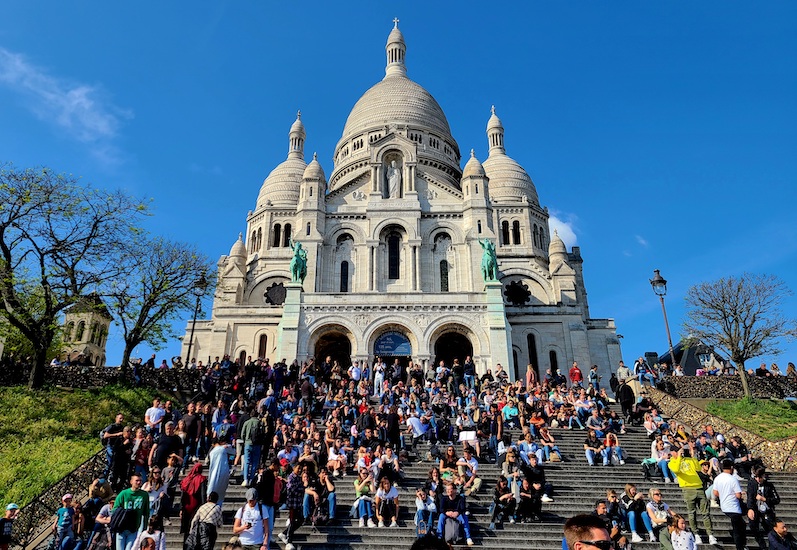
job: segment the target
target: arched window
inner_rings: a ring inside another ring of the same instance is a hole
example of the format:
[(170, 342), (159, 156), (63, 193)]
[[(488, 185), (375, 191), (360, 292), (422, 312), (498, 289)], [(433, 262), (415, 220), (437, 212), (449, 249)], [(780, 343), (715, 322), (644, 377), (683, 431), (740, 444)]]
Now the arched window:
[(284, 228), (283, 243), (283, 247), (288, 247), (290, 242), (291, 236), (291, 224), (285, 224)]
[(251, 238), (249, 244), (249, 250), (250, 254), (254, 253), (257, 249), (257, 235), (255, 231), (253, 229), (251, 236)]
[(479, 190), (478, 183), (475, 183), (474, 186), (475, 194), (478, 194), (479, 192)]
[(537, 373), (539, 373), (539, 367), (537, 350), (536, 339), (534, 334), (528, 334), (527, 337), (528, 354), (530, 365), (534, 368)]
[(244, 366), (246, 365), (246, 362), (247, 354), (245, 350), (242, 350), (239, 354), (239, 365)]
[(89, 336), (89, 342), (94, 343), (96, 343), (97, 338), (98, 324), (95, 322), (91, 324)]
[(396, 232), (392, 232), (387, 236), (388, 260), (388, 279), (397, 280), (400, 278), (400, 258), (401, 238), (400, 234)]
[(312, 197), (313, 195), (313, 188), (311, 187), (309, 187), (309, 196)]
[(549, 358), (551, 369), (551, 373), (554, 374), (558, 372), (558, 364), (557, 355), (555, 350), (550, 350), (549, 354)]
[(533, 227), (533, 240), (534, 246), (539, 246), (539, 242), (538, 237), (539, 237), (538, 228), (536, 224)]
[(340, 267), (340, 277), (339, 292), (349, 292), (349, 261), (342, 261)]
[(520, 223), (519, 221), (513, 221), (512, 230), (513, 244), (517, 245), (521, 244)]
[[(107, 328), (104, 327), (100, 329), (98, 345), (103, 346), (105, 345), (107, 337)], [(103, 360), (104, 362), (104, 357)]]
[(254, 251), (258, 251), (261, 249), (262, 243), (262, 228), (259, 228), (257, 233), (256, 246), (256, 250)]
[(259, 338), (258, 349), (258, 358), (263, 359), (267, 356), (267, 342), (268, 338), (266, 334), (262, 334)]
[(542, 248), (546, 248), (547, 246), (546, 241), (546, 237), (544, 229), (541, 225), (539, 231), (539, 235), (540, 247)]
[(281, 225), (276, 223), (273, 229), (273, 234), (272, 247), (275, 248), (280, 246), (281, 238)]
[(311, 233), (311, 224), (309, 221), (306, 226), (306, 234), (308, 237)]
[(481, 234), (482, 232), (482, 224), (480, 220), (478, 220), (477, 223), (477, 233)]
[(441, 292), (449, 292), (449, 265), (446, 259), (440, 262), (440, 288)]
[(71, 320), (66, 326), (64, 332), (64, 338), (66, 342), (72, 341), (73, 331), (74, 331), (75, 323)]
[(85, 332), (85, 323), (84, 321), (80, 321), (77, 328), (77, 332), (74, 341), (79, 342), (82, 340)]
[(501, 224), (502, 233), (501, 231), (502, 240), (501, 244), (506, 245), (510, 244), (510, 238), (509, 225), (508, 221), (503, 221)]

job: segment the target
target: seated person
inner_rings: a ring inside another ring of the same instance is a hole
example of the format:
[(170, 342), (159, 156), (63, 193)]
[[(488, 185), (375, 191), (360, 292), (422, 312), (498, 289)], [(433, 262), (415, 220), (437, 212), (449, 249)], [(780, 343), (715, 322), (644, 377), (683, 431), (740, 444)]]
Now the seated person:
[(425, 488), (422, 487), (416, 490), (416, 501), (415, 499), (416, 510), (414, 522), (416, 526), (423, 522), (428, 526), (428, 528), (433, 530), (435, 515), (437, 511), (435, 500), (429, 494)]
[(465, 495), (469, 496), (473, 493), (477, 492), (481, 485), (482, 481), (478, 474), (478, 461), (473, 454), (473, 449), (467, 446), (464, 451), (464, 456), (460, 458), (457, 462), (458, 473), (465, 479), (464, 490)]
[(509, 486), (507, 478), (502, 475), (499, 478), (496, 486), (494, 490), (492, 509), (489, 529), (494, 530), (497, 523), (501, 523), (504, 518), (508, 517), (510, 523), (515, 523), (516, 500), (512, 490)]
[(318, 507), (328, 507), (328, 512), (329, 522), (334, 522), (336, 501), (335, 485), (325, 469), (321, 469), (318, 474), (318, 478), (310, 478), (307, 473), (303, 474), (303, 482), (305, 475), (308, 475), (303, 504), (303, 511), (305, 519), (309, 521)]
[(616, 547), (623, 549), (628, 547), (628, 539), (622, 535), (622, 523), (615, 518), (610, 517), (608, 513), (608, 502), (604, 499), (600, 499), (595, 504), (595, 508), (592, 514), (601, 519), (605, 525), (610, 537), (615, 543)]
[(587, 461), (590, 466), (595, 466), (595, 461), (597, 456), (605, 457), (607, 453), (605, 448), (600, 439), (598, 439), (594, 430), (589, 430), (588, 435), (584, 442), (584, 450)]
[(398, 527), (397, 520), (399, 509), (399, 495), (396, 487), (391, 486), (390, 482), (387, 477), (383, 477), (379, 482), (379, 487), (376, 492), (374, 502), (378, 523), (378, 527), (385, 527), (386, 523), (386, 519), (390, 521), (389, 527)]
[(443, 539), (445, 535), (445, 524), (447, 517), (459, 522), (463, 529), (468, 546), (473, 546), (474, 542), (471, 536), (468, 516), (465, 514), (466, 508), (465, 496), (457, 494), (455, 486), (451, 484), (446, 485), (445, 494), (441, 497), (440, 514), (438, 521), (438, 535)]
[(529, 465), (521, 465), (521, 471), (524, 477), (530, 481), (535, 486), (539, 484), (542, 491), (541, 502), (553, 502), (552, 494), (553, 490), (552, 484), (546, 481), (545, 474), (542, 465), (538, 464), (537, 458), (535, 455), (531, 455)]
[(519, 501), (516, 514), (517, 518), (520, 523), (535, 522), (541, 521), (542, 500), (543, 492), (542, 485), (538, 483), (531, 483), (528, 478), (524, 478), (521, 483), (519, 493)]

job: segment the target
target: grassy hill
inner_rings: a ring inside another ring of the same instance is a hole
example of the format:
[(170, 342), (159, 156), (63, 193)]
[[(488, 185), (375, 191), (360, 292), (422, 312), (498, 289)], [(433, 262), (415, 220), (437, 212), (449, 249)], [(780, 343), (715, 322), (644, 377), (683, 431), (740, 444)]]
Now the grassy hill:
[(740, 400), (714, 401), (707, 404), (705, 408), (708, 412), (765, 438), (773, 441), (797, 435), (797, 404), (791, 401), (754, 399), (745, 398)]
[(123, 412), (127, 423), (143, 422), (144, 413), (158, 392), (151, 389), (108, 386), (98, 390), (65, 390), (54, 388), (32, 391), (22, 387), (0, 388), (0, 493), (3, 505), (13, 501), (22, 506), (101, 449), (98, 432), (112, 422), (117, 412)]

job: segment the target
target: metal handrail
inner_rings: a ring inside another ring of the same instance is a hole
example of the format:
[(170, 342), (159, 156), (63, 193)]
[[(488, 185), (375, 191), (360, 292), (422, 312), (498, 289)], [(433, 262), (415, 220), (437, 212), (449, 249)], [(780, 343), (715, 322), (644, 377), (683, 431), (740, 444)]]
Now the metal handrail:
[(21, 509), (18, 516), (13, 525), (12, 540), (12, 546), (24, 548), (37, 539), (51, 526), (56, 511), (61, 505), (61, 497), (67, 493), (72, 493), (77, 500), (88, 494), (88, 486), (103, 473), (106, 464), (104, 448), (98, 452), (36, 497)]

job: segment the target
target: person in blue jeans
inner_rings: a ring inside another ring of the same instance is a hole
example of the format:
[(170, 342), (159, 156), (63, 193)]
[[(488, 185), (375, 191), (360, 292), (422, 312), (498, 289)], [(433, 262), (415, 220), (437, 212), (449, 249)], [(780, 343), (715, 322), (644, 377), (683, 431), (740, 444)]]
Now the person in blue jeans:
[(416, 498), (415, 503), (416, 507), (415, 520), (414, 522), (417, 527), (423, 521), (431, 530), (434, 523), (434, 516), (437, 511), (434, 499), (430, 497), (425, 488), (421, 487), (416, 492)]
[(464, 496), (457, 494), (454, 484), (448, 484), (446, 487), (446, 493), (441, 498), (441, 505), (440, 514), (438, 522), (438, 534), (441, 538), (445, 538), (445, 523), (447, 518), (453, 519), (460, 523), (464, 532), (468, 546), (473, 546), (474, 542), (471, 536), (468, 517), (465, 513), (466, 509)]
[(375, 516), (372, 501), (372, 496), (375, 492), (375, 488), (373, 476), (366, 468), (360, 468), (357, 479), (354, 480), (354, 484), (356, 500), (354, 504), (359, 520), (359, 527), (365, 527), (366, 520), (369, 528), (377, 527), (374, 521)]
[(632, 536), (630, 541), (633, 543), (643, 542), (644, 539), (640, 536), (640, 528), (644, 527), (648, 535), (648, 540), (652, 542), (656, 541), (651, 520), (646, 510), (646, 503), (643, 494), (638, 491), (636, 486), (632, 483), (627, 483), (625, 487), (624, 493), (621, 498), (620, 502), (625, 511), (628, 524)]
[(326, 469), (322, 468), (318, 473), (318, 477), (315, 479), (309, 478), (308, 474), (303, 474), (303, 482), (305, 476), (308, 476), (303, 503), (303, 514), (306, 520), (309, 520), (317, 507), (323, 505), (324, 500), (328, 504), (329, 514), (329, 521), (333, 522), (335, 518), (336, 495), (335, 490), (335, 486), (330, 478)]
[(72, 505), (73, 495), (68, 493), (62, 497), (62, 506), (56, 512), (56, 519), (52, 527), (52, 530), (56, 538), (56, 543), (55, 548), (58, 550), (73, 550), (76, 540), (74, 532), (74, 524), (75, 510)]

